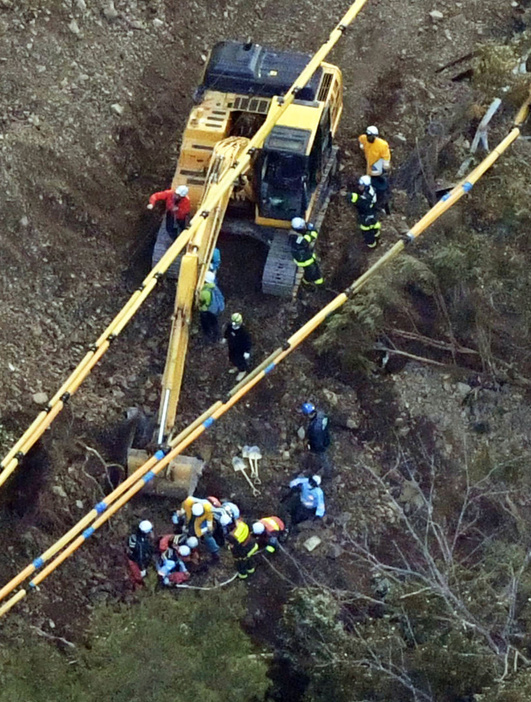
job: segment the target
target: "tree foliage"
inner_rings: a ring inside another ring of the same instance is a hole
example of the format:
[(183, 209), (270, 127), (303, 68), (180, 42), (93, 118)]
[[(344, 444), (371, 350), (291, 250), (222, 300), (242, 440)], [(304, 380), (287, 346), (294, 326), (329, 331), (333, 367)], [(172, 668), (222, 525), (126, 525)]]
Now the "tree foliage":
[(239, 600), (242, 593), (237, 587), (230, 592), (210, 593), (205, 597), (183, 592), (176, 597), (169, 593), (146, 594), (136, 606), (104, 607), (95, 612), (87, 645), (68, 658), (51, 645), (36, 641), (2, 653), (0, 701), (6, 702), (100, 702), (107, 699), (116, 702), (191, 702), (200, 699), (206, 702), (222, 702), (233, 698), (245, 702), (256, 702), (263, 699), (268, 683), (266, 676), (267, 667), (260, 658), (254, 657), (252, 644), (240, 627), (239, 620), (244, 612)]

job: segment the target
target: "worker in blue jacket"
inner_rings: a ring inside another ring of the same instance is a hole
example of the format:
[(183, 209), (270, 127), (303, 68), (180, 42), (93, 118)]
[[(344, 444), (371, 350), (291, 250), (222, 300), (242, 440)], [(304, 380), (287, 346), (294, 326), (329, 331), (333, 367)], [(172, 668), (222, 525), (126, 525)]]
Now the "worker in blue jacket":
[(296, 478), (288, 484), (292, 492), (289, 509), (291, 518), (291, 524), (294, 525), (306, 520), (322, 518), (325, 514), (325, 508), (324, 495), (320, 486), (321, 482), (321, 476), (314, 475), (309, 478), (303, 477)]

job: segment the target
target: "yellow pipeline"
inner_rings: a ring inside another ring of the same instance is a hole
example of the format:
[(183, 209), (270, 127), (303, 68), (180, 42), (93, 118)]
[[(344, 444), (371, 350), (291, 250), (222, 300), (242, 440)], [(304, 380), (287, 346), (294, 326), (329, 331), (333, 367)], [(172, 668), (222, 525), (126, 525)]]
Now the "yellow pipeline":
[[(159, 473), (171, 460), (185, 449), (215, 421), (221, 417), (293, 351), (331, 314), (343, 305), (352, 295), (357, 293), (374, 274), (399, 254), (406, 247), (404, 241), (399, 241), (362, 275), (289, 338), (284, 348), (276, 350), (228, 394), (229, 398), (224, 404), (218, 403), (214, 405), (172, 441), (172, 449), (160, 462), (154, 457), (141, 467), (125, 482), (106, 498), (105, 502), (110, 505), (104, 513), (96, 518), (91, 526), (95, 531), (145, 485), (142, 477), (150, 470), (155, 474)], [(432, 208), (409, 232), (410, 238), (418, 238), (423, 232), (464, 194), (470, 190), (462, 185), (476, 182), (518, 136), (519, 130), (516, 126), (507, 137), (471, 172), (467, 178)], [(37, 586), (63, 562), (86, 540), (85, 536), (79, 536), (56, 558), (33, 579), (32, 586)], [(46, 560), (59, 551), (99, 513), (93, 510), (40, 558)], [(0, 591), (0, 601), (35, 571), (36, 567), (32, 564), (25, 569)], [(20, 590), (0, 607), (0, 618), (27, 595), (26, 590)], [(531, 94), (519, 112), (520, 124), (528, 117)]]
[[(203, 218), (208, 217), (217, 205), (233, 186), (234, 182), (248, 167), (255, 149), (260, 148), (275, 124), (295, 98), (299, 88), (305, 86), (326, 56), (335, 45), (345, 30), (360, 12), (368, 0), (356, 0), (332, 32), (328, 40), (313, 57), (285, 96), (279, 99), (275, 109), (271, 110), (266, 120), (250, 142), (244, 153), (233, 169), (222, 178), (217, 186), (213, 187), (198, 213), (191, 220), (189, 229), (180, 235), (145, 279), (140, 290), (135, 292), (96, 342), (96, 350), (88, 353), (50, 401), (49, 408), (58, 407), (54, 417), (60, 412), (64, 405), (60, 399), (66, 394), (72, 395), (91, 371), (94, 365), (93, 360), (98, 348), (106, 343), (105, 350), (98, 358), (107, 350), (109, 341), (121, 333), (155, 286), (159, 276), (163, 275), (200, 226)], [(24, 454), (31, 448), (42, 435), (51, 422), (46, 422), (51, 410), (41, 412), (0, 463), (0, 487), (16, 468), (19, 462), (19, 453)]]

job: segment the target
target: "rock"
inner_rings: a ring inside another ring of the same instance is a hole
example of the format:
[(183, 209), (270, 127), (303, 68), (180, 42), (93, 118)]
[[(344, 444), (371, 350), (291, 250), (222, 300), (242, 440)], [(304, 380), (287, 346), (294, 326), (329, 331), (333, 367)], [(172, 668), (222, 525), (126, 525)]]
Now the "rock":
[(328, 546), (326, 553), (326, 557), (332, 559), (336, 559), (340, 557), (343, 553), (343, 549), (339, 545), (331, 542)]
[(105, 18), (109, 21), (112, 21), (117, 19), (119, 15), (114, 5), (114, 2), (111, 0), (107, 6), (103, 10), (103, 14)]
[(456, 384), (456, 388), (459, 395), (464, 398), (465, 397), (471, 392), (471, 386), (465, 383), (459, 382)]
[(132, 29), (139, 30), (144, 30), (145, 26), (142, 22), (137, 20), (134, 20), (130, 22), (130, 26)]
[(19, 221), (20, 226), (24, 228), (28, 227), (29, 225), (29, 220), (27, 216), (23, 216)]
[(155, 18), (152, 22), (153, 26), (158, 29), (164, 26), (164, 21), (159, 18)]
[(0, 8), (5, 9), (11, 9), (13, 6), (13, 1), (11, 0), (0, 0)]
[(359, 421), (353, 418), (348, 418), (346, 421), (346, 426), (347, 428), (352, 430), (360, 428), (359, 427)]
[(429, 14), (431, 18), (435, 21), (443, 19), (444, 16), (443, 13), (437, 10), (434, 10), (429, 13)]
[(119, 104), (120, 103), (115, 103), (111, 105), (111, 110), (120, 117), (122, 115), (124, 111), (124, 107)]
[(76, 36), (80, 34), (80, 29), (78, 24), (76, 20), (74, 18), (68, 25), (69, 30)]
[(82, 12), (85, 12), (87, 8), (87, 6), (85, 0), (76, 0), (76, 8)]
[(47, 394), (43, 392), (38, 392), (34, 394), (33, 394), (32, 398), (35, 404), (42, 405), (44, 405), (48, 403), (48, 399), (49, 399)]
[(51, 489), (53, 493), (63, 498), (67, 498), (67, 494), (64, 489), (61, 485), (53, 485)]
[(322, 542), (322, 541), (318, 536), (314, 535), (307, 539), (303, 544), (304, 548), (309, 552), (311, 552), (315, 550)]
[(302, 426), (298, 428), (297, 432), (297, 436), (302, 440), (304, 439), (306, 435), (306, 431), (305, 427)]
[(288, 451), (283, 451), (282, 456), (283, 459), (285, 460), (289, 460), (290, 458), (290, 452)]
[(83, 509), (84, 507), (84, 505), (82, 501), (78, 499), (75, 503), (76, 507), (80, 508), (78, 509)]
[(335, 406), (338, 404), (338, 398), (337, 394), (329, 390), (325, 389), (323, 389), (323, 394), (327, 400), (330, 404), (330, 405)]

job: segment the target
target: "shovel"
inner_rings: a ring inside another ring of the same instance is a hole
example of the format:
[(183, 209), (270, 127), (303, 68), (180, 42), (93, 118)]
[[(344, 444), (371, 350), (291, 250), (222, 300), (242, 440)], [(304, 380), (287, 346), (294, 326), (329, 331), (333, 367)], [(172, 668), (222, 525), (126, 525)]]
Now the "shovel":
[(249, 448), (248, 455), (248, 459), (250, 464), (251, 470), (251, 476), (256, 484), (261, 484), (261, 479), (259, 478), (258, 467), (258, 462), (262, 457), (261, 451), (258, 446), (253, 446)]
[(240, 471), (244, 476), (251, 487), (253, 496), (257, 496), (260, 495), (260, 490), (257, 489), (249, 477), (246, 472), (246, 465), (242, 458), (235, 456), (232, 460), (233, 467), (236, 472)]

